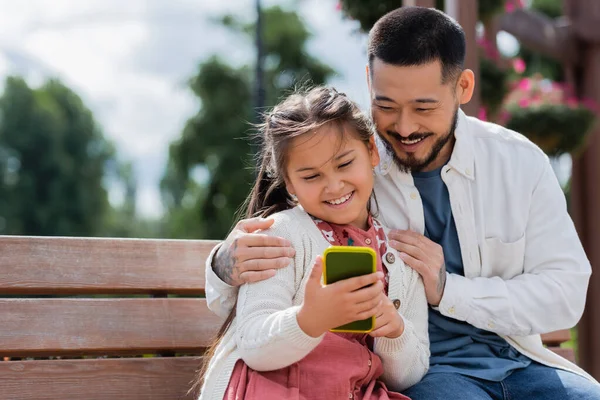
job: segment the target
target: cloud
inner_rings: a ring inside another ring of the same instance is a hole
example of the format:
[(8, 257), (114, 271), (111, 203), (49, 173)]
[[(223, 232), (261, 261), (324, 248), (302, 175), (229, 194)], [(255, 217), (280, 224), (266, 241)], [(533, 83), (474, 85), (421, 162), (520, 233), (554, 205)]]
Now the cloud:
[(150, 28), (150, 34), (147, 40), (140, 44), (134, 51), (135, 57), (131, 57), (135, 66), (148, 72), (176, 79), (193, 74), (198, 63), (209, 54), (218, 53), (224, 54), (230, 62), (247, 61), (253, 50), (248, 46), (235, 45), (236, 37), (214, 21), (226, 13), (246, 14), (250, 11), (248, 1), (236, 0), (220, 3), (216, 1), (203, 2), (201, 6), (196, 2), (179, 2), (175, 8), (172, 3), (159, 0), (153, 0), (144, 17)]
[[(179, 135), (187, 119), (197, 111), (198, 103), (187, 87), (187, 81), (196, 72), (199, 62), (217, 52), (232, 63), (252, 62), (252, 42), (245, 42), (211, 22), (211, 18), (227, 13), (253, 17), (253, 3), (245, 0), (170, 0), (30, 0), (23, 2), (0, 0), (0, 74), (15, 73), (22, 74), (33, 84), (49, 76), (59, 77), (80, 95), (93, 112), (108, 138), (113, 141), (122, 157), (133, 162), (139, 184), (138, 209), (144, 216), (157, 217), (162, 213), (159, 185), (167, 157), (169, 143)], [(301, 14), (315, 34), (310, 44), (310, 51), (341, 73), (333, 83), (363, 105), (368, 104), (364, 79), (364, 37), (352, 35), (356, 25), (351, 22), (341, 20), (334, 1), (305, 0), (298, 3)], [(279, 2), (265, 1), (265, 7)]]
[(341, 12), (336, 9), (336, 2), (332, 1), (307, 0), (301, 3), (300, 11), (315, 36), (309, 46), (311, 53), (321, 58), (322, 61), (332, 66), (338, 73), (331, 83), (350, 97), (366, 110), (369, 104), (369, 97), (367, 89), (365, 68), (367, 63), (366, 48), (367, 36), (358, 31), (359, 26), (357, 22), (343, 19)]

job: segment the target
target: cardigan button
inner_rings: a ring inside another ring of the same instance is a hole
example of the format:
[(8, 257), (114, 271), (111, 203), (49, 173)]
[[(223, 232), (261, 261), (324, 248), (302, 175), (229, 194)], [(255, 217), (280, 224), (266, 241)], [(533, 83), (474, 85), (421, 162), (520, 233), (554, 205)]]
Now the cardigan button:
[(395, 299), (394, 301), (393, 299), (393, 304), (396, 310), (398, 310), (400, 308), (401, 302), (399, 299)]
[(387, 262), (391, 264), (393, 264), (395, 261), (395, 257), (393, 253), (389, 252), (388, 252), (385, 257)]

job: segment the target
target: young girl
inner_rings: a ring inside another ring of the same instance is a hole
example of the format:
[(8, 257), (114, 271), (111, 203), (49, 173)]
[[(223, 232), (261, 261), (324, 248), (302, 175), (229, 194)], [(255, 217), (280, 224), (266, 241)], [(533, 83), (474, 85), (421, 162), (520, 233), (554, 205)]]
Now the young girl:
[[(348, 98), (333, 89), (318, 87), (305, 93), (290, 96), (267, 115), (261, 130), (263, 142), (259, 174), (249, 197), (247, 216), (272, 216), (276, 221), (265, 234), (287, 238), (296, 250), (293, 263), (277, 272), (274, 278), (240, 287), (237, 304), (222, 330), (209, 362), (201, 375), (203, 382), (200, 399), (407, 399), (398, 392), (418, 382), (426, 372), (429, 364), (429, 345), (427, 331), (427, 303), (420, 275), (404, 265), (396, 251), (386, 245), (386, 233), (370, 212), (375, 166), (380, 162), (370, 122)], [(321, 255), (330, 245), (369, 246), (378, 254), (378, 273), (325, 285), (321, 284), (322, 264)], [(368, 334), (329, 333), (332, 328), (376, 315), (376, 328)]]

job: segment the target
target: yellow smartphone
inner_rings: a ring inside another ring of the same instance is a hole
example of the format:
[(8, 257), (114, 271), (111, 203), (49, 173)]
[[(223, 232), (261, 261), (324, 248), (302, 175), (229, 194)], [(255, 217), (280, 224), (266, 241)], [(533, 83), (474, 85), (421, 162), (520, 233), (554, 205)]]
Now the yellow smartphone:
[[(375, 251), (369, 247), (351, 246), (331, 246), (325, 250), (323, 258), (323, 279), (325, 285), (331, 284), (341, 280), (368, 274), (375, 273), (377, 269), (376, 263), (377, 257)], [(333, 332), (360, 333), (367, 333), (373, 330), (375, 326), (375, 316), (364, 320), (355, 321), (330, 330)]]

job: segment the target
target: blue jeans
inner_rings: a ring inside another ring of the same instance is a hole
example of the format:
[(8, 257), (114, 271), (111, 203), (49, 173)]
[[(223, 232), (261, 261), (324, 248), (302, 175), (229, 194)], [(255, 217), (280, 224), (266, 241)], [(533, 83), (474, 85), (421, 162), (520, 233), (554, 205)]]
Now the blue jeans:
[(494, 382), (466, 376), (455, 373), (436, 373), (428, 374), (418, 383), (403, 393), (413, 400), (443, 400), (458, 399), (481, 400), (518, 400), (533, 399), (556, 400), (600, 400), (600, 386), (576, 374), (544, 366), (538, 363), (533, 362), (528, 367), (515, 371), (501, 382)]

